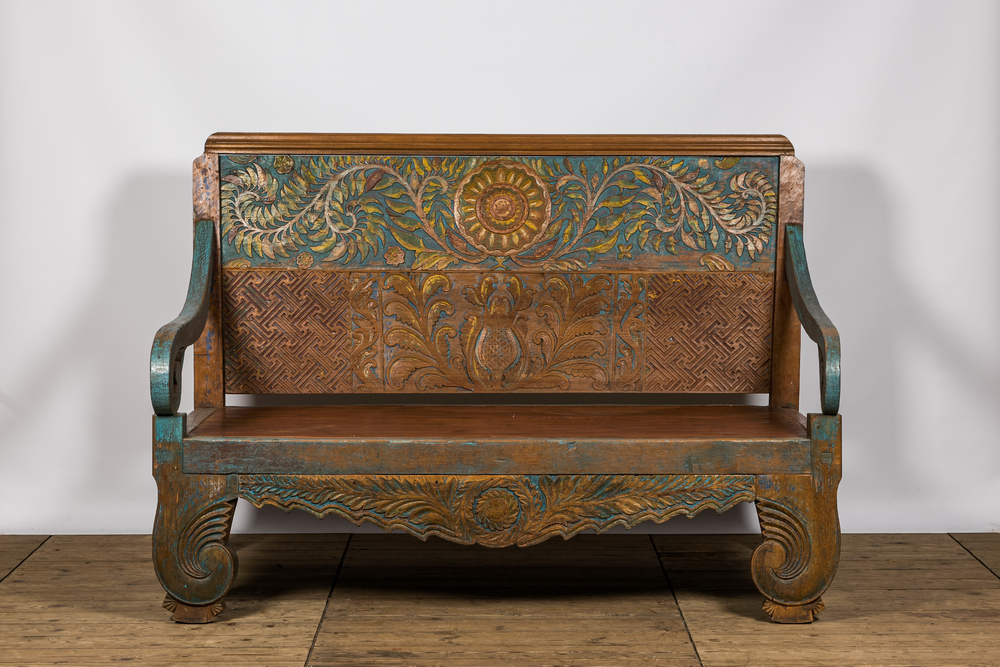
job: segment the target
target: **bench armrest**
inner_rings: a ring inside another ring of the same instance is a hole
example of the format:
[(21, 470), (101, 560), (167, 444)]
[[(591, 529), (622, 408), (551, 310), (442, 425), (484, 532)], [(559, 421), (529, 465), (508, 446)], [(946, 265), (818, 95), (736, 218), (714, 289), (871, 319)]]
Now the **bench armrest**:
[(797, 224), (786, 225), (785, 270), (794, 306), (799, 319), (810, 338), (818, 344), (820, 371), (820, 389), (823, 414), (835, 415), (839, 412), (841, 375), (840, 364), (841, 353), (839, 332), (820, 306), (810, 278), (803, 241), (802, 226)]
[(181, 373), (185, 348), (197, 341), (206, 325), (210, 302), (209, 298), (215, 253), (215, 238), (214, 223), (209, 220), (200, 220), (195, 223), (193, 263), (186, 302), (177, 318), (159, 329), (153, 342), (150, 360), (150, 388), (152, 404), (156, 415), (169, 416), (178, 413), (181, 393)]

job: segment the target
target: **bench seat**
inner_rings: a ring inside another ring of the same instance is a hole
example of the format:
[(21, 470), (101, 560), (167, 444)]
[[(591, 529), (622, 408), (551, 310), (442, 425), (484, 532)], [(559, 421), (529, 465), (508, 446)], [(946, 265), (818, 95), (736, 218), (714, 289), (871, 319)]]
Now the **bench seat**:
[(184, 439), (183, 469), (185, 473), (235, 474), (750, 474), (767, 473), (807, 474), (811, 471), (810, 444), (804, 417), (797, 410), (757, 406), (495, 405), (352, 405), (334, 406), (224, 407), (191, 415), (197, 422)]
[[(237, 501), (374, 524), (384, 530), (494, 547), (529, 547), (545, 540), (755, 504), (763, 537), (749, 564), (767, 615), (781, 623), (812, 622), (837, 568), (840, 546), (837, 491), (841, 475), (840, 338), (812, 289), (803, 240), (804, 167), (782, 136), (559, 136), (222, 134), (211, 136), (193, 171), (194, 251), (187, 301), (178, 317), (157, 331), (150, 358), (154, 474), (159, 494), (153, 537), (155, 569), (177, 622), (209, 623), (221, 612), (239, 565), (228, 540)], [(799, 413), (800, 336), (803, 328), (818, 347), (821, 414)], [(180, 412), (185, 349), (193, 346), (193, 412)], [(256, 395), (248, 407), (226, 406), (233, 395)], [(746, 405), (745, 396), (767, 396), (766, 406)]]

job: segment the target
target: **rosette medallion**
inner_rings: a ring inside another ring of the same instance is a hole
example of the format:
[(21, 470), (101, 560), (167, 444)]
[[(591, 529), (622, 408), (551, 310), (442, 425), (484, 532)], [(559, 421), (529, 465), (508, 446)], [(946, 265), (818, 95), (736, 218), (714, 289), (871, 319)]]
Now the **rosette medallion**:
[(549, 223), (551, 212), (550, 196), (539, 176), (525, 164), (506, 161), (494, 161), (482, 165), (468, 174), (457, 188), (454, 204), (455, 219), (458, 230), (470, 244), (489, 255), (513, 255), (537, 241), (544, 233)]

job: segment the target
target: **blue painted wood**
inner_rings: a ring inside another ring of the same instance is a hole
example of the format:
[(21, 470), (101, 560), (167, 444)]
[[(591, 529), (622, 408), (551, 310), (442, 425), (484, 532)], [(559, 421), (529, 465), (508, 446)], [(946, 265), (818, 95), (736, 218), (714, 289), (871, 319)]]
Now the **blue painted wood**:
[(445, 438), (413, 440), (363, 438), (346, 439), (236, 437), (230, 438), (203, 438), (195, 436), (183, 440), (183, 472), (205, 474), (298, 474), (321, 475), (368, 474), (441, 474), (464, 475), (521, 474), (598, 474), (611, 470), (616, 474), (755, 474), (760, 473), (803, 474), (811, 470), (809, 439), (763, 439), (729, 440), (708, 436), (700, 440), (678, 439), (655, 442), (645, 440), (576, 439), (569, 441), (538, 439), (523, 441), (459, 442)]
[[(153, 528), (153, 560), (158, 579), (175, 604), (202, 607), (216, 603), (227, 593), (238, 571), (238, 557), (227, 545), (238, 492), (238, 478), (234, 475), (190, 475), (182, 472), (182, 441), (187, 429), (186, 413), (165, 417), (153, 416), (154, 449), (153, 454), (153, 473), (158, 489), (158, 506)], [(183, 607), (181, 615), (175, 614), (175, 620), (183, 620)]]
[(819, 353), (822, 412), (827, 415), (835, 415), (839, 412), (841, 375), (840, 366), (841, 350), (839, 333), (820, 305), (811, 281), (803, 241), (801, 225), (787, 225), (785, 251), (786, 259), (786, 273), (793, 301), (798, 316), (809, 337), (818, 344)]
[(178, 411), (181, 393), (181, 373), (185, 348), (196, 342), (205, 326), (209, 310), (209, 297), (213, 266), (215, 259), (215, 236), (214, 223), (208, 219), (195, 222), (193, 263), (186, 302), (177, 318), (160, 328), (154, 339), (150, 360), (150, 386), (151, 398), (155, 414), (163, 416), (175, 415)]
[(222, 260), (225, 268), (286, 268), (395, 270), (686, 271), (731, 270), (769, 272), (774, 269), (778, 161), (777, 157), (561, 156), (277, 155), (221, 155), (220, 159)]

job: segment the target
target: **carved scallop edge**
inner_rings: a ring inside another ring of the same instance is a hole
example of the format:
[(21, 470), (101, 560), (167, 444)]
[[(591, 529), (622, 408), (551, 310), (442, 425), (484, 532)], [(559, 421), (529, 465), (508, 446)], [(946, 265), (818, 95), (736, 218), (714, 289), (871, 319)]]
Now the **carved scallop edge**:
[[(534, 545), (557, 535), (567, 539), (587, 529), (602, 533), (615, 526), (633, 527), (645, 521), (660, 523), (680, 514), (690, 518), (709, 508), (720, 514), (741, 502), (754, 502), (754, 475), (545, 475), (537, 476), (515, 475), (453, 476), (443, 475), (239, 475), (239, 496), (258, 508), (271, 504), (287, 513), (296, 508), (320, 518), (330, 515), (340, 516), (358, 525), (367, 521), (386, 531), (402, 531), (424, 540), (433, 535), (459, 544), (479, 544), (493, 547)], [(487, 534), (475, 525), (471, 502), (464, 502), (465, 492), (474, 489), (484, 490), (498, 486), (528, 488), (531, 492), (531, 511), (543, 507), (540, 517), (519, 518), (512, 524), (521, 528)], [(547, 497), (539, 482), (547, 479), (550, 489), (564, 483), (575, 488), (581, 485), (593, 491), (563, 498)], [(603, 498), (598, 493), (611, 487), (617, 490), (611, 497)], [(324, 492), (339, 494), (338, 499), (322, 498)], [(581, 504), (590, 506), (588, 511), (572, 513)], [(315, 501), (307, 496), (320, 494)]]

